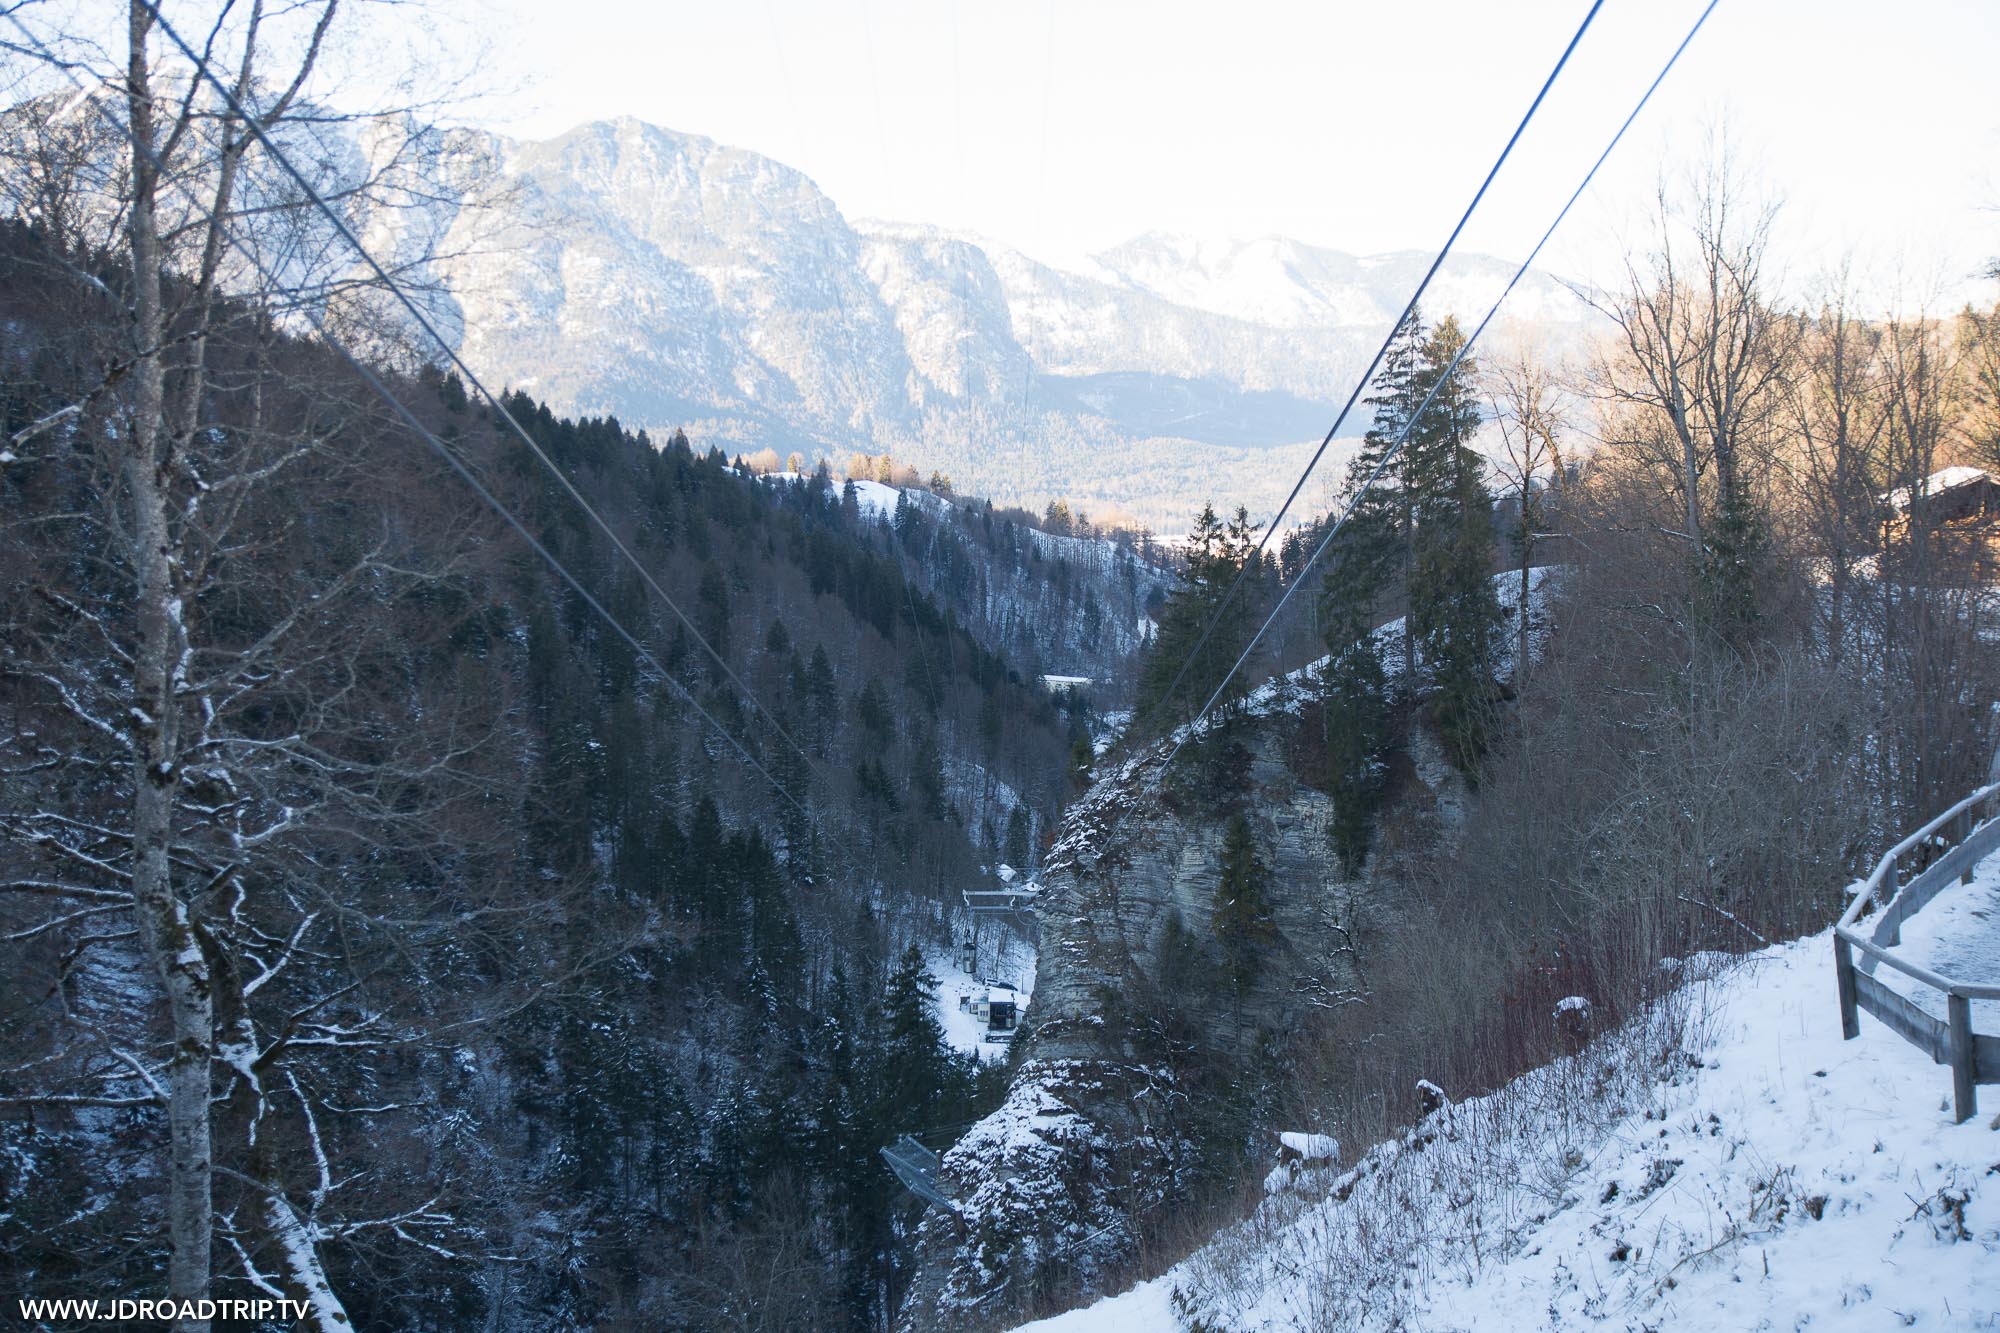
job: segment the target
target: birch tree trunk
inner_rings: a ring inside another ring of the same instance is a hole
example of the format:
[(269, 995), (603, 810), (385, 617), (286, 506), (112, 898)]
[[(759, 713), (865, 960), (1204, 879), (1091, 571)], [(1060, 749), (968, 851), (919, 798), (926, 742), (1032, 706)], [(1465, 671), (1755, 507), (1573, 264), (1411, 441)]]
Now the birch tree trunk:
[[(213, 1224), (210, 1070), (214, 1044), (213, 997), (208, 965), (174, 882), (171, 858), (181, 775), (180, 692), (187, 642), (176, 576), (181, 554), (169, 513), (170, 442), (166, 432), (162, 252), (157, 226), (158, 128), (146, 49), (152, 18), (140, 0), (130, 0), (127, 100), (132, 134), (133, 195), (128, 226), (133, 287), (133, 384), (130, 422), (120, 471), (132, 534), (137, 650), (134, 661), (132, 887), (139, 937), (168, 1000), (172, 1039), (168, 1070), (170, 1295), (177, 1301), (199, 1301), (209, 1294)], [(182, 1320), (175, 1328), (206, 1331), (207, 1320)]]

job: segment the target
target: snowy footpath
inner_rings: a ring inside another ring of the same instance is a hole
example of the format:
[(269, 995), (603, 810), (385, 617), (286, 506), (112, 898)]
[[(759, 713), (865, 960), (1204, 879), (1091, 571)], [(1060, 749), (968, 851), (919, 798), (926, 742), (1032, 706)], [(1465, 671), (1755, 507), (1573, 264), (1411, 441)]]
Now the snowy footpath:
[[(1989, 855), (1976, 865), (1971, 883), (1947, 886), (1903, 925), (1901, 943), (1891, 951), (1954, 980), (1982, 984), (2000, 984), (2000, 855)], [(1938, 1019), (1946, 1018), (1946, 1003), (1943, 994), (1888, 967), (1871, 968), (1872, 974)], [(1980, 1033), (2000, 1034), (2000, 1000), (1975, 1000), (1971, 1004), (1973, 1028)], [(1984, 1095), (2000, 1103), (2000, 1087)]]
[[(1020, 1333), (1127, 1333), (1183, 1327), (1176, 1307), (1192, 1304), (1216, 1328), (1243, 1330), (1329, 1327), (1426, 1330), (1612, 1329), (1663, 1333), (1723, 1330), (2000, 1329), (2000, 1088), (1981, 1088), (1979, 1114), (1964, 1125), (1951, 1125), (1949, 1072), (1864, 1014), (1859, 1040), (1841, 1041), (1829, 934), (1748, 957), (1709, 986), (1700, 1047), (1631, 1102), (1632, 1112), (1577, 1135), (1535, 1128), (1560, 1077), (1541, 1070), (1496, 1093), (1435, 1114), (1416, 1133), (1332, 1170), (1316, 1188), (1282, 1194), (1162, 1277), (1085, 1309), (1025, 1326)], [(1982, 878), (1944, 905), (1992, 938), (2000, 879)], [(1472, 1171), (1452, 1166), (1457, 1145), (1486, 1135)], [(1537, 1141), (1495, 1150), (1495, 1131)]]

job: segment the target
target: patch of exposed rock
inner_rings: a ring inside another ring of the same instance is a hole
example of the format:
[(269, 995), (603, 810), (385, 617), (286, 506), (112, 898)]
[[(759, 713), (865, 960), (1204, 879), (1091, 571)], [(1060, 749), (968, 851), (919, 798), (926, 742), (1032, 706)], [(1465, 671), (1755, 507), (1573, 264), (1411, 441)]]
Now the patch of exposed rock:
[[(999, 1328), (1105, 1290), (1129, 1273), (1216, 1153), (1180, 1071), (1192, 1057), (1215, 1067), (1253, 1071), (1312, 1011), (1360, 993), (1370, 941), (1396, 926), (1400, 855), (1392, 844), (1353, 880), (1343, 880), (1329, 838), (1330, 798), (1299, 780), (1286, 760), (1299, 724), (1299, 699), (1268, 687), (1241, 717), (1190, 744), (1164, 780), (1154, 781), (1166, 743), (1141, 751), (1071, 809), (1048, 859), (1038, 917), (1039, 968), (1026, 1049), (1005, 1103), (944, 1155), (940, 1176), (957, 1212), (933, 1208), (923, 1222), (917, 1274), (903, 1308), (908, 1330)], [(1267, 876), (1271, 931), (1247, 986), (1215, 982), (1214, 913), (1227, 827), (1238, 812), (1246, 817)], [(1417, 726), (1383, 823), (1417, 831), (1405, 847), (1449, 837), (1461, 819), (1467, 792), (1422, 726)]]

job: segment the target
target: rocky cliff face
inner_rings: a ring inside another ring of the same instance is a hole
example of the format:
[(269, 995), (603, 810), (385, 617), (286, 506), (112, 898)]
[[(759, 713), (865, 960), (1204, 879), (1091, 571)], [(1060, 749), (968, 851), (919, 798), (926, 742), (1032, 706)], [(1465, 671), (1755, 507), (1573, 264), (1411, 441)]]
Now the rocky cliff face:
[[(1239, 454), (1319, 439), (1430, 258), (1412, 251), (1363, 258), (1279, 238), (1207, 244), (1156, 234), (1101, 253), (1077, 271), (1044, 264), (998, 243), (915, 224), (851, 220), (808, 175), (757, 153), (630, 119), (588, 123), (544, 142), (372, 122), (351, 143), (330, 129), (302, 155), (329, 162), (336, 181), (359, 180), (364, 161), (422, 160), (439, 179), (357, 219), (374, 249), (440, 286), (439, 321), (480, 375), (530, 391), (563, 414), (610, 415), (654, 431), (677, 426), (726, 448), (835, 455), (888, 450), (949, 471), (963, 488), (1010, 501), (1100, 497), (1143, 509), (1149, 496), (1176, 529), (1190, 517), (1180, 483), (1144, 465), (1169, 453), (1231, 470), (1213, 494), (1273, 504), (1293, 466), (1257, 466)], [(1510, 264), (1465, 253), (1440, 272), (1427, 311), (1476, 314), (1503, 288)], [(1533, 273), (1509, 300), (1514, 314), (1559, 329), (1580, 327), (1588, 309), (1551, 276)]]
[[(1259, 1117), (1253, 1085), (1272, 1067), (1306, 1012), (1359, 992), (1371, 939), (1396, 928), (1396, 856), (1378, 856), (1364, 875), (1343, 881), (1327, 835), (1332, 802), (1297, 778), (1286, 759), (1299, 727), (1298, 696), (1267, 686), (1244, 716), (1187, 747), (1164, 782), (1151, 781), (1167, 746), (1155, 745), (1124, 764), (1072, 808), (1049, 859), (1038, 922), (1040, 962), (1031, 1030), (1006, 1103), (946, 1153), (940, 1172), (958, 1212), (933, 1209), (925, 1221), (922, 1267), (905, 1308), (910, 1329), (1000, 1327), (1051, 1300), (1100, 1288), (1131, 1262), (1174, 1205), (1239, 1151)], [(1259, 949), (1255, 977), (1239, 988), (1223, 974), (1214, 921), (1226, 830), (1238, 811), (1246, 816), (1268, 881), (1271, 932)], [(1461, 781), (1420, 733), (1396, 799), (1396, 820), (1450, 830), (1465, 797)]]

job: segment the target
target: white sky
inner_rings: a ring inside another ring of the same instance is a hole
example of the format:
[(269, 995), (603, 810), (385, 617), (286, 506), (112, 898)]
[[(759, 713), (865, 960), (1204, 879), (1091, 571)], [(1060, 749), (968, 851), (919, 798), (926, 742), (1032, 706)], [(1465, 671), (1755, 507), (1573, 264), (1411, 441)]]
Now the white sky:
[[(848, 215), (929, 222), (981, 232), (1059, 262), (1152, 230), (1244, 237), (1277, 233), (1356, 252), (1437, 246), (1588, 6), (1586, 0), (1433, 0), (1423, 3), (1136, 0), (565, 0), (444, 1), (438, 17), (487, 37), (478, 120), (511, 133), (542, 138), (589, 119), (626, 114), (762, 152), (807, 171)], [(1874, 292), (1974, 294), (1971, 275), (2000, 249), (2000, 109), (1990, 82), (2000, 50), (2000, 5), (1988, 0), (1724, 0), (1543, 264), (1586, 279), (1602, 271), (1667, 156), (1721, 113), (1785, 206), (1781, 257), (1799, 285), (1849, 252)], [(1525, 252), (1699, 11), (1698, 0), (1609, 0), (1461, 245), (1513, 258)]]

